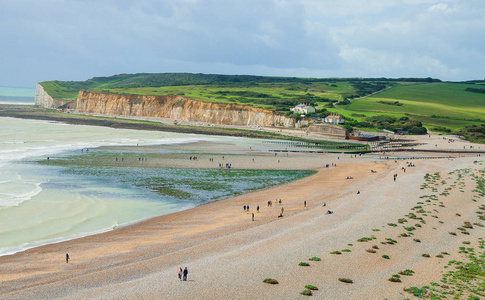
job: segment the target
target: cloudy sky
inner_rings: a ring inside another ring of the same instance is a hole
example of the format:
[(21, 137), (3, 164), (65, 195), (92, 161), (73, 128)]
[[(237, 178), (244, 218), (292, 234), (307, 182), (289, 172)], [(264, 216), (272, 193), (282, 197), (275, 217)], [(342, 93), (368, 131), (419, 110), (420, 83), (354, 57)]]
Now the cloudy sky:
[(0, 0), (0, 86), (33, 87), (37, 81), (52, 80), (83, 80), (96, 76), (107, 76), (122, 73), (136, 73), (179, 72), (311, 77), (431, 77), (454, 81), (485, 78), (485, 1), (479, 0), (250, 0)]

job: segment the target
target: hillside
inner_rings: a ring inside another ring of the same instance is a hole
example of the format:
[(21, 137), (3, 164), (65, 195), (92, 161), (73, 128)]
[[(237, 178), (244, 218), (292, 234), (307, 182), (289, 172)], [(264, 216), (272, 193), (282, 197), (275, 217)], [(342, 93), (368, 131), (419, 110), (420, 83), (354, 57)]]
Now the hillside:
[(430, 130), (448, 133), (457, 131), (467, 136), (467, 131), (477, 126), (481, 126), (485, 120), (485, 94), (480, 92), (483, 81), (462, 83), (442, 82), (407, 84), (401, 84), (370, 97), (351, 101), (350, 105), (342, 106), (334, 110), (349, 118), (354, 119), (354, 126), (366, 127), (365, 122), (372, 116), (391, 116), (395, 118), (407, 118), (420, 122)]
[(48, 94), (55, 99), (66, 100), (75, 100), (80, 90), (99, 93), (163, 96), (178, 95), (201, 101), (221, 103), (229, 103), (247, 105), (269, 109), (284, 114), (290, 114), (289, 108), (302, 102), (318, 106), (332, 106), (332, 102), (336, 102), (366, 95), (392, 85), (400, 81), (439, 81), (431, 78), (422, 79), (350, 78), (307, 78), (234, 75), (194, 74), (184, 73), (165, 73), (161, 74), (124, 74), (107, 77), (96, 77), (82, 82), (72, 81), (48, 81), (40, 83)]
[[(189, 99), (207, 102), (246, 105), (269, 110), (279, 115), (292, 116), (290, 109), (301, 102), (317, 107), (317, 111), (312, 117), (323, 117), (333, 112), (343, 115), (346, 119), (347, 128), (373, 130), (407, 128), (409, 133), (421, 134), (426, 132), (422, 126), (434, 131), (451, 132), (458, 130), (465, 134), (470, 126), (480, 126), (485, 117), (485, 95), (482, 88), (485, 81), (474, 81), (458, 83), (446, 82), (430, 78), (305, 78), (238, 75), (194, 74), (186, 73), (165, 73), (161, 74), (124, 74), (107, 77), (96, 77), (82, 82), (70, 81), (48, 81), (40, 83), (48, 94), (55, 99), (75, 100), (80, 90), (96, 93), (128, 95), (157, 96), (182, 96)], [(360, 98), (376, 92), (374, 96)]]

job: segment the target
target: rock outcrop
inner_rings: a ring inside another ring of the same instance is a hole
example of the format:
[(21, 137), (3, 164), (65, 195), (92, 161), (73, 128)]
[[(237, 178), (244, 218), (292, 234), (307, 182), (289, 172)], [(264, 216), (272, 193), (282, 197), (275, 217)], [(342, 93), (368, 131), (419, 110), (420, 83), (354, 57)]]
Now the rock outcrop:
[(37, 83), (36, 87), (35, 96), (35, 105), (42, 107), (49, 108), (57, 108), (69, 102), (69, 101), (54, 99), (47, 93), (41, 85)]
[(274, 114), (274, 112), (265, 109), (233, 104), (206, 102), (194, 100), (180, 96), (150, 96), (130, 95), (108, 94), (80, 91), (76, 103), (75, 110), (81, 113), (104, 114), (102, 115), (169, 118), (180, 121), (204, 122), (221, 125), (228, 125), (279, 126), (283, 127), (294, 128), (296, 124), (294, 118)]

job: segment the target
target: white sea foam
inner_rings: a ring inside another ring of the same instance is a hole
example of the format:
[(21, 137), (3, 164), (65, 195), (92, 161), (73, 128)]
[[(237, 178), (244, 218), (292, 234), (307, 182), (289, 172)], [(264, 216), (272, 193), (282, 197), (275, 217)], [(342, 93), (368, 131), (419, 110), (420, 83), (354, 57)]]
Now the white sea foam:
[[(0, 210), (2, 206), (3, 207), (17, 206), (23, 202), (31, 199), (42, 191), (41, 182), (37, 183), (31, 184), (26, 184), (22, 185), (22, 188), (17, 188), (14, 194), (10, 193), (0, 193)], [(19, 192), (20, 189), (24, 192)]]
[(34, 101), (30, 102), (24, 101), (0, 101), (0, 104), (9, 105), (33, 105), (35, 104)]

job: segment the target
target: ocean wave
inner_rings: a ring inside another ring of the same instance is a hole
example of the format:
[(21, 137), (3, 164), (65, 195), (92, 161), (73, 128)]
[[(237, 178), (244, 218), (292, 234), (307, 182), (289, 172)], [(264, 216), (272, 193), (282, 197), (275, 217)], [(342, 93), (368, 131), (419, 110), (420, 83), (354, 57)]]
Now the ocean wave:
[(27, 102), (11, 101), (0, 101), (0, 104), (9, 105), (33, 105), (36, 103), (34, 102)]
[(6, 207), (19, 206), (22, 202), (27, 201), (31, 199), (37, 195), (42, 192), (42, 190), (41, 183), (35, 183), (35, 187), (31, 190), (27, 192), (17, 194), (7, 193), (0, 193), (0, 208), (2, 207)]
[(83, 233), (78, 233), (63, 237), (50, 238), (46, 238), (38, 241), (23, 243), (19, 245), (10, 247), (0, 247), (0, 256), (11, 255), (20, 252), (33, 248), (38, 247), (45, 245), (54, 244), (75, 239), (106, 232), (113, 230), (119, 226), (118, 221), (116, 221), (111, 225), (102, 229), (92, 231)]

